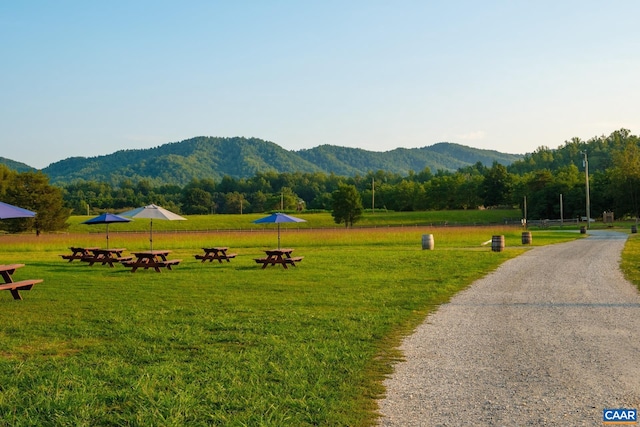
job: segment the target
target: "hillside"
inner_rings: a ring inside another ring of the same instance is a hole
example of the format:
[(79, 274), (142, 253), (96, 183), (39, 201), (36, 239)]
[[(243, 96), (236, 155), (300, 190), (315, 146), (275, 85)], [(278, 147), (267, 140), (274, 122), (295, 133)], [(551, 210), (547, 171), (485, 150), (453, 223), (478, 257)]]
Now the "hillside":
[(218, 181), (224, 176), (246, 178), (254, 176), (259, 172), (273, 172), (277, 173), (294, 172), (312, 173), (317, 172), (347, 176), (364, 175), (371, 171), (382, 170), (405, 175), (412, 171), (418, 172), (428, 168), (434, 173), (439, 170), (454, 171), (462, 167), (481, 162), (489, 167), (495, 161), (507, 165), (519, 160), (522, 156), (477, 149), (449, 143), (441, 143), (428, 147), (410, 149), (400, 148), (385, 152), (377, 152), (354, 148), (324, 145), (315, 148), (297, 151), (286, 150), (274, 143), (255, 138), (244, 138), (196, 137), (180, 142), (169, 143), (150, 149), (123, 150), (107, 155), (87, 158), (83, 157), (74, 157), (56, 162), (43, 169), (53, 183), (66, 183), (78, 180), (102, 181), (117, 184), (126, 179), (134, 181), (145, 179), (157, 184), (171, 184), (184, 185), (194, 178), (211, 178)]
[(18, 172), (24, 172), (33, 171), (36, 169), (32, 167), (20, 162), (15, 161), (2, 157), (0, 157), (0, 164), (2, 164)]

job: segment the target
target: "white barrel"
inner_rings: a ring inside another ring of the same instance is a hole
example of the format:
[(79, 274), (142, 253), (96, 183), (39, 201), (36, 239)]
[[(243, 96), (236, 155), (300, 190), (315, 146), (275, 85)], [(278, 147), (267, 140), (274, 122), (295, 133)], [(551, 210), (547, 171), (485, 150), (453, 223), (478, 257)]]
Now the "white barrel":
[(434, 238), (432, 234), (424, 234), (426, 235), (422, 235), (422, 249), (425, 250), (433, 250), (434, 248)]

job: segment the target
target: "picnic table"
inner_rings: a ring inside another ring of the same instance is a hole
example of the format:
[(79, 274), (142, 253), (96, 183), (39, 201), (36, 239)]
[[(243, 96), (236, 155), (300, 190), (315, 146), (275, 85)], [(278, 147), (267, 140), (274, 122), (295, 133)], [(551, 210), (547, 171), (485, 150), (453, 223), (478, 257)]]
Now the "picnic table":
[(114, 267), (114, 263), (118, 263), (125, 262), (133, 260), (133, 256), (124, 256), (122, 255), (126, 248), (115, 248), (109, 249), (91, 248), (91, 254), (82, 258), (82, 261), (88, 262), (91, 267), (95, 263), (100, 263), (103, 265), (109, 265), (110, 267)]
[(86, 257), (92, 257), (92, 250), (100, 249), (97, 247), (72, 247), (68, 248), (72, 251), (72, 254), (67, 254), (59, 255), (70, 262), (74, 260), (81, 260)]
[(194, 258), (202, 260), (203, 263), (207, 261), (213, 262), (213, 260), (217, 260), (220, 264), (224, 259), (229, 263), (231, 259), (236, 257), (238, 255), (235, 253), (226, 253), (230, 249), (227, 247), (209, 247), (207, 248), (202, 248), (204, 252), (204, 255), (200, 254), (196, 254)]
[(139, 268), (147, 269), (152, 268), (157, 272), (161, 272), (161, 268), (166, 268), (171, 271), (173, 265), (179, 264), (182, 260), (178, 259), (168, 260), (167, 255), (172, 251), (168, 250), (149, 250), (151, 251), (131, 252), (136, 258), (136, 260), (122, 262), (124, 266), (132, 268), (132, 272), (134, 272)]
[(23, 300), (19, 292), (21, 290), (30, 290), (35, 284), (43, 282), (43, 279), (31, 279), (14, 282), (12, 277), (17, 269), (26, 266), (23, 264), (11, 264), (7, 265), (0, 265), (0, 274), (4, 280), (4, 284), (0, 284), (0, 290), (9, 290), (15, 300)]
[(284, 249), (277, 249), (265, 250), (266, 257), (260, 258), (255, 258), (256, 263), (262, 263), (262, 269), (266, 268), (269, 265), (275, 266), (276, 264), (280, 264), (283, 268), (287, 269), (289, 265), (296, 266), (296, 263), (302, 261), (303, 257), (293, 257), (291, 256), (293, 249), (288, 248)]

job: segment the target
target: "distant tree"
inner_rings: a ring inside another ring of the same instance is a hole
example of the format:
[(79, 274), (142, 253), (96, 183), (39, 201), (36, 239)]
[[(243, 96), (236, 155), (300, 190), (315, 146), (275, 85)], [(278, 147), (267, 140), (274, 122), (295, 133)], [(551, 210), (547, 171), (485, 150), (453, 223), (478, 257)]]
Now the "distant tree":
[(635, 141), (627, 143), (624, 149), (614, 152), (613, 157), (613, 167), (607, 170), (607, 174), (610, 182), (609, 189), (609, 194), (613, 197), (615, 204), (615, 208), (619, 214), (631, 214), (637, 217), (640, 205), (640, 148)]
[(267, 202), (267, 196), (261, 191), (257, 191), (252, 193), (248, 196), (248, 200), (251, 206), (251, 212), (265, 212), (265, 206)]
[(346, 228), (350, 227), (361, 218), (363, 211), (363, 207), (361, 198), (355, 186), (354, 185), (342, 184), (332, 193), (333, 203), (333, 209), (332, 214), (334, 221), (338, 224), (344, 223)]
[(511, 198), (512, 186), (512, 178), (504, 165), (494, 162), (492, 167), (486, 171), (483, 186), (484, 206), (497, 206), (506, 204)]
[(225, 208), (226, 213), (236, 214), (243, 213), (246, 206), (247, 202), (242, 194), (236, 191), (225, 194), (226, 203), (225, 201), (226, 210)]
[(429, 181), (424, 184), (425, 191), (426, 205), (428, 209), (444, 210), (445, 209), (456, 209), (457, 203), (456, 199), (460, 188), (461, 182), (457, 179), (457, 175), (449, 172), (442, 171), (438, 171), (438, 173)]
[(13, 179), (15, 178), (16, 172), (12, 170), (8, 167), (0, 163), (0, 197), (5, 196), (7, 188), (9, 188)]
[(196, 187), (190, 187), (184, 191), (182, 199), (182, 211), (186, 214), (208, 214), (210, 211), (213, 205), (211, 194), (200, 188)]

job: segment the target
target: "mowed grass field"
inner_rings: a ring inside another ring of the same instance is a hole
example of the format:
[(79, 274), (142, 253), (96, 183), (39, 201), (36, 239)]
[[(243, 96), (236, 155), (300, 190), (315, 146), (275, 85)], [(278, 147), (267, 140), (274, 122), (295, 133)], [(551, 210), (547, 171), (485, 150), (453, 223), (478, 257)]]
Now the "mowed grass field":
[[(528, 249), (521, 244), (521, 228), (504, 226), (448, 227), (415, 226), (415, 219), (389, 218), (376, 224), (376, 228), (323, 228), (317, 224), (332, 225), (328, 214), (299, 215), (309, 222), (281, 226), (282, 246), (294, 248), (294, 256), (305, 256), (297, 268), (261, 267), (252, 260), (277, 244), (276, 225), (251, 226), (250, 221), (261, 216), (195, 217), (179, 222), (154, 221), (153, 248), (173, 250), (170, 257), (184, 260), (172, 271), (131, 271), (120, 265), (113, 268), (61, 260), (69, 246), (105, 246), (104, 227), (80, 225), (87, 217), (73, 217), (69, 233), (38, 235), (0, 235), (0, 262), (27, 264), (16, 272), (15, 279), (43, 278), (44, 282), (23, 293), (23, 301), (13, 301), (9, 292), (0, 292), (0, 424), (18, 426), (184, 426), (367, 426), (376, 422), (376, 398), (384, 392), (381, 383), (400, 356), (396, 345), (433, 309), (505, 261)], [(148, 221), (138, 220), (129, 224), (111, 226), (110, 247), (126, 247), (129, 251), (149, 249)], [(238, 257), (228, 263), (202, 263), (193, 257), (205, 246), (228, 246)], [(533, 245), (548, 244), (581, 237), (576, 232), (533, 231)], [(492, 253), (490, 245), (481, 246), (494, 235), (505, 235), (506, 250)], [(435, 250), (421, 250), (422, 235), (433, 234)], [(249, 224), (245, 226), (219, 226), (226, 221), (230, 224)]]

